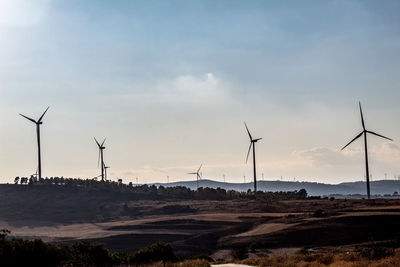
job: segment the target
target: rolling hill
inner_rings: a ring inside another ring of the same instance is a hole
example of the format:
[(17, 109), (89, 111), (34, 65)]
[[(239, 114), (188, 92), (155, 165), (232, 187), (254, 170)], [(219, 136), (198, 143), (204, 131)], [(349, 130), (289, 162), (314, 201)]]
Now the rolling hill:
[[(346, 195), (360, 195), (357, 197), (364, 197), (366, 190), (366, 183), (362, 181), (336, 184), (328, 184), (312, 182), (302, 182), (280, 181), (257, 181), (258, 190), (265, 191), (291, 191), (305, 189), (310, 196)], [(400, 192), (400, 181), (396, 180), (380, 180), (371, 182), (371, 194), (377, 196), (382, 196), (386, 194), (392, 195), (395, 192)], [(253, 183), (227, 183), (203, 179), (205, 180), (200, 180), (200, 187), (222, 188), (228, 190), (242, 191), (253, 190)], [(181, 181), (183, 182), (165, 183), (155, 183), (154, 185), (158, 186), (161, 185), (166, 187), (175, 186), (183, 186), (196, 190), (196, 181)]]

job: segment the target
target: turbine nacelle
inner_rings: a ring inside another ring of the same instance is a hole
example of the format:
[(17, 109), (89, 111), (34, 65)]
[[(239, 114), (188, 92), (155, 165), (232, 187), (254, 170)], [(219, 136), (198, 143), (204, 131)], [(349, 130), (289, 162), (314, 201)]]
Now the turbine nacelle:
[(39, 125), (43, 123), (42, 120), (46, 112), (48, 111), (49, 107), (46, 108), (46, 109), (37, 121), (24, 115), (20, 113), (19, 115), (31, 121), (36, 124), (40, 124)]
[(106, 140), (106, 137), (101, 144), (99, 143), (95, 137), (94, 138), (94, 139), (100, 150), (101, 149), (105, 149), (104, 144)]

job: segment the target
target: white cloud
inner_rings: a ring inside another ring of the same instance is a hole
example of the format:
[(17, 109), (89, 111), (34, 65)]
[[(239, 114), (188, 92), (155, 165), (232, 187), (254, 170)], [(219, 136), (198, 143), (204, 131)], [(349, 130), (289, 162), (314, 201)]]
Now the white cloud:
[(227, 96), (228, 90), (227, 85), (219, 79), (212, 73), (208, 73), (201, 75), (182, 75), (168, 81), (163, 81), (156, 86), (156, 96), (159, 100), (172, 103), (190, 103), (188, 104), (197, 103), (207, 103), (221, 101)]
[[(355, 166), (363, 163), (364, 157), (364, 151), (361, 149), (347, 149), (343, 151), (326, 147), (316, 147), (306, 150), (294, 151), (288, 159), (283, 161), (284, 163), (277, 164), (277, 166), (282, 165), (287, 167), (294, 166), (308, 166), (316, 169), (321, 168), (341, 168)], [(395, 170), (400, 162), (400, 148), (396, 143), (390, 142), (385, 142), (376, 147), (369, 148), (368, 152), (370, 163), (375, 162), (379, 165), (391, 166)], [(313, 171), (310, 168), (310, 173)]]
[(189, 110), (193, 107), (203, 107), (218, 106), (222, 104), (229, 104), (233, 99), (230, 94), (230, 87), (229, 83), (220, 79), (214, 73), (205, 73), (194, 75), (181, 75), (166, 79), (161, 79), (157, 81), (152, 85), (148, 85), (144, 91), (140, 85), (127, 85), (122, 93), (113, 95), (104, 95), (100, 101), (107, 99), (110, 109), (113, 109), (113, 103), (117, 103), (120, 108), (124, 108), (131, 110), (132, 106), (132, 102), (142, 107), (146, 107), (151, 106), (155, 109), (168, 106), (174, 109)]
[(393, 142), (384, 142), (377, 150), (373, 151), (380, 160), (390, 164), (399, 165), (400, 161), (400, 146)]
[(309, 162), (311, 166), (333, 166), (346, 165), (353, 164), (355, 160), (359, 160), (361, 157), (361, 151), (353, 150), (341, 151), (337, 149), (334, 149), (326, 147), (315, 147), (310, 149), (301, 151), (294, 151), (292, 154), (293, 157), (299, 160), (303, 160)]

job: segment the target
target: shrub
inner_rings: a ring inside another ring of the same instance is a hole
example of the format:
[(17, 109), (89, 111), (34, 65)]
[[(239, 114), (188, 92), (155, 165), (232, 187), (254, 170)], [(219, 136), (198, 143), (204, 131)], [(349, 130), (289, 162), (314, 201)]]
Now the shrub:
[(129, 255), (128, 254), (127, 263), (133, 263), (137, 264), (142, 263), (146, 263), (158, 261), (163, 261), (163, 262), (175, 260), (175, 256), (171, 246), (168, 244), (163, 242), (159, 242), (146, 247), (141, 249)]
[(380, 247), (375, 247), (371, 248), (364, 249), (361, 251), (361, 255), (366, 258), (370, 260), (375, 260), (389, 257), (394, 255), (394, 251), (392, 248)]

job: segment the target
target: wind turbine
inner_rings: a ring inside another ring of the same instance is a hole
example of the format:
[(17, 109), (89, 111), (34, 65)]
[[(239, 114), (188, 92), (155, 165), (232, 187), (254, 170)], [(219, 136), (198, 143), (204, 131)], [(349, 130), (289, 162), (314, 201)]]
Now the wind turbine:
[(104, 163), (104, 170), (105, 180), (107, 180), (107, 169), (111, 167), (110, 166), (106, 166)]
[(37, 171), (33, 174), (31, 174), (31, 177), (35, 177), (39, 182), (38, 177), (38, 170), (35, 170)]
[(40, 125), (42, 124), (42, 120), (49, 107), (47, 107), (47, 108), (41, 116), (37, 121), (22, 114), (18, 114), (21, 116), (31, 121), (36, 124), (37, 137), (38, 151), (38, 178), (41, 179), (41, 155), (40, 138)]
[(189, 174), (193, 174), (194, 175), (195, 174), (197, 178), (197, 188), (199, 188), (199, 179), (201, 179), (201, 176), (199, 172), (202, 166), (202, 164), (201, 164), (197, 171), (198, 172), (188, 173)]
[(366, 130), (362, 112), (361, 103), (359, 102), (360, 113), (361, 115), (361, 120), (363, 129), (364, 130), (360, 133), (346, 145), (340, 150), (342, 150), (348, 146), (354, 141), (363, 135), (364, 135), (364, 143), (365, 157), (366, 171), (367, 191), (367, 198), (370, 199), (370, 181), (368, 161), (367, 141), (367, 134), (372, 134), (382, 138), (387, 139), (391, 141), (393, 141), (392, 139), (376, 133), (371, 131)]
[(247, 163), (251, 148), (253, 147), (253, 164), (254, 182), (254, 192), (257, 192), (257, 188), (256, 171), (256, 166), (255, 149), (255, 143), (260, 140), (263, 138), (261, 138), (253, 139), (250, 133), (246, 123), (244, 122), (246, 129), (250, 139), (250, 144), (247, 155), (246, 159), (246, 163)]
[(94, 139), (97, 144), (99, 148), (99, 153), (98, 162), (98, 166), (100, 162), (99, 162), (101, 158), (101, 173), (102, 181), (104, 181), (104, 172), (105, 168), (104, 168), (105, 166), (103, 156), (103, 150), (105, 149), (104, 144), (106, 139), (105, 138), (101, 144), (100, 144), (94, 136)]

